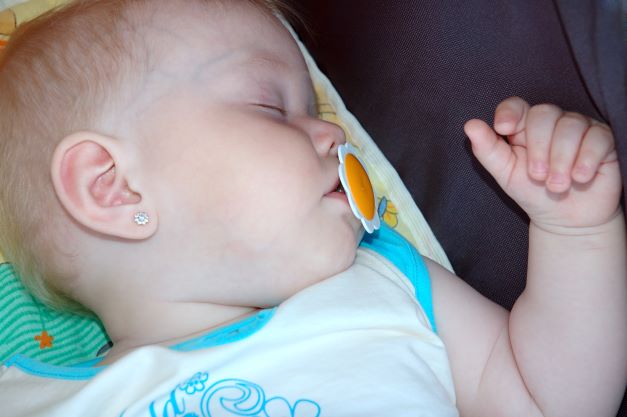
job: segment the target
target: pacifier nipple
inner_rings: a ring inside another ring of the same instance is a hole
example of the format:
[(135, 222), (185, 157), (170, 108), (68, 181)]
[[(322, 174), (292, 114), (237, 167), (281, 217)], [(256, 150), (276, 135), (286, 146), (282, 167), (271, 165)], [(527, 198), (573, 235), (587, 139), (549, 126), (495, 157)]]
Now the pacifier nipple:
[(354, 215), (361, 221), (365, 229), (368, 233), (372, 233), (380, 227), (380, 221), (377, 210), (377, 199), (366, 169), (358, 154), (357, 149), (350, 144), (346, 143), (339, 146), (338, 153), (340, 164), (338, 169), (341, 183), (348, 198), (349, 203)]

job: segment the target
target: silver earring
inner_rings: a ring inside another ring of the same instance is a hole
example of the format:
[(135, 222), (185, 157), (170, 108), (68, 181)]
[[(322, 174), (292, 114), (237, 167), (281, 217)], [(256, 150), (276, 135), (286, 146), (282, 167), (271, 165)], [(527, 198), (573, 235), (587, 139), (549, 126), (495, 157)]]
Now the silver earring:
[(134, 216), (134, 221), (137, 225), (142, 226), (148, 224), (150, 219), (148, 214), (145, 212), (136, 212)]

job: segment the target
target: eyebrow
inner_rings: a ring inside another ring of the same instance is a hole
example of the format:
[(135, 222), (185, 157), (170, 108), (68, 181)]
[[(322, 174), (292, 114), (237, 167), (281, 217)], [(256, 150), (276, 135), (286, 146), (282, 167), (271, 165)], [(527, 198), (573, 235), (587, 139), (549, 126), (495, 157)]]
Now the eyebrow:
[(274, 54), (263, 53), (259, 53), (249, 57), (248, 59), (244, 61), (244, 64), (248, 64), (257, 65), (266, 68), (270, 70), (282, 72), (287, 72), (289, 68), (288, 64), (274, 55)]
[[(256, 66), (272, 72), (287, 73), (289, 70), (289, 65), (274, 54), (262, 52), (261, 53), (257, 53), (249, 57), (241, 63), (244, 67), (249, 65)], [(307, 105), (308, 111), (314, 114), (318, 114), (317, 98), (314, 86), (309, 74), (308, 70), (305, 70), (309, 85), (307, 89), (309, 94), (308, 95)]]

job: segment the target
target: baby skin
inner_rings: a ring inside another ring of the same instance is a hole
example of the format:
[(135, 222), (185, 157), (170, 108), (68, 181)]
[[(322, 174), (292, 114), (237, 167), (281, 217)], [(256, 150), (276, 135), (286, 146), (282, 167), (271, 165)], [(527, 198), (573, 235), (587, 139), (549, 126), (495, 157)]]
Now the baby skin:
[[(621, 179), (611, 130), (606, 125), (576, 113), (566, 112), (553, 105), (530, 105), (518, 97), (506, 99), (496, 107), (493, 129), (480, 120), (470, 120), (463, 128), (471, 141), (474, 154), (508, 195), (520, 205), (530, 217), (528, 274), (526, 288), (509, 314), (472, 294), (444, 273), (433, 273), (436, 315), (441, 310), (442, 334), (450, 354), (456, 384), (473, 388), (459, 390), (459, 407), (470, 415), (501, 415), (496, 410), (506, 404), (522, 415), (614, 415), (622, 396), (627, 374), (624, 351), (627, 335), (626, 317), (627, 271), (624, 218), (619, 204)], [(464, 309), (469, 316), (460, 315), (461, 296), (465, 298)], [(603, 356), (593, 366), (590, 361), (595, 356)], [(476, 329), (483, 337), (471, 339)], [(476, 365), (465, 364), (472, 357)], [(501, 141), (497, 134), (508, 138)]]
[[(55, 150), (51, 170), (55, 191), (65, 213), (77, 225), (72, 242), (83, 253), (72, 294), (101, 318), (115, 345), (104, 363), (111, 363), (130, 351), (149, 344), (168, 345), (254, 313), (257, 309), (278, 304), (307, 287), (350, 267), (363, 232), (346, 201), (328, 196), (338, 185), (337, 147), (346, 141), (342, 129), (317, 118), (313, 90), (303, 58), (289, 33), (276, 21), (242, 2), (236, 2), (200, 19), (192, 8), (168, 15), (149, 34), (151, 45), (164, 53), (144, 79), (142, 90), (106, 130), (110, 135), (81, 131), (64, 138)], [(428, 260), (437, 326), (449, 354), (459, 409), (463, 416), (611, 416), (618, 407), (627, 378), (624, 348), (627, 344), (627, 267), (624, 218), (620, 207), (621, 179), (611, 130), (606, 125), (551, 105), (531, 105), (514, 96), (496, 107), (494, 129), (477, 119), (463, 126), (478, 160), (530, 217), (528, 285), (510, 313), (484, 297), (443, 268)], [(139, 211), (147, 213), (151, 222), (140, 227), (127, 220)], [(118, 140), (116, 136), (133, 137), (131, 141)]]

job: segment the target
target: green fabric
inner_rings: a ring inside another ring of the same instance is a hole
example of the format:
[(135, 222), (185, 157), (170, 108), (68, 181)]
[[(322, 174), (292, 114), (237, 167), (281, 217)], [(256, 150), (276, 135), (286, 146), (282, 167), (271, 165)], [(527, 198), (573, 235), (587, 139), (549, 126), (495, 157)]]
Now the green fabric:
[[(109, 341), (102, 325), (98, 320), (52, 310), (33, 298), (25, 288), (16, 275), (15, 271), (9, 263), (0, 264), (0, 362), (3, 362), (16, 353), (20, 353), (43, 362), (55, 365), (70, 365), (96, 358), (99, 351), (108, 345)], [(50, 346), (42, 347), (36, 336), (40, 338), (44, 330), (53, 338)]]

